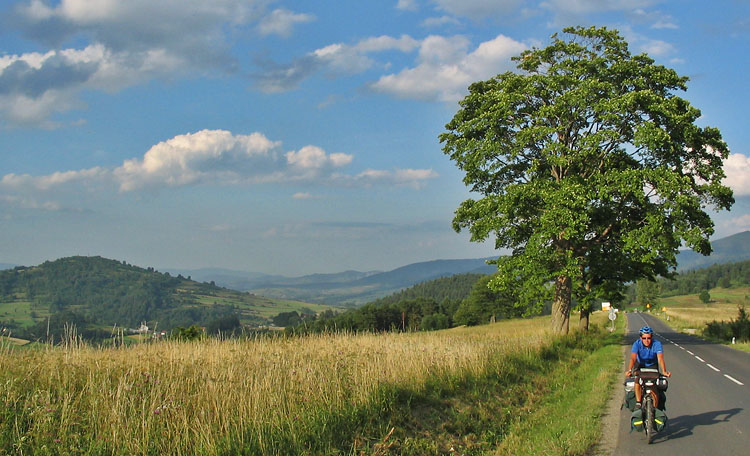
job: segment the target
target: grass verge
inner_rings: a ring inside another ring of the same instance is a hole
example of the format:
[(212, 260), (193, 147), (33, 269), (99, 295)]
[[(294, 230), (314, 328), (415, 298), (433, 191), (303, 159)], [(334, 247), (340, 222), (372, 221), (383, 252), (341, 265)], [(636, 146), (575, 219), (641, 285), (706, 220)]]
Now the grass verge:
[[(408, 455), (434, 455), (451, 454), (474, 455), (490, 454), (505, 455), (585, 455), (601, 440), (601, 419), (621, 365), (621, 331), (611, 333), (599, 327), (586, 334), (579, 333), (556, 340), (535, 352), (507, 357), (492, 363), (484, 374), (460, 379), (438, 379), (423, 391), (390, 390), (391, 397), (384, 401), (392, 405), (373, 422), (379, 424), (369, 429), (365, 426), (357, 429), (351, 437), (355, 444), (351, 449), (351, 454)], [(329, 449), (323, 453), (345, 452), (343, 448)], [(619, 330), (624, 326), (623, 319), (618, 323)]]
[(577, 365), (569, 362), (562, 362), (551, 374), (547, 382), (554, 384), (554, 388), (527, 417), (518, 420), (510, 430), (510, 434), (498, 448), (496, 455), (586, 455), (601, 438), (601, 419), (614, 384), (618, 378), (619, 367), (622, 363), (621, 348), (618, 344), (609, 343), (595, 350), (584, 361)]

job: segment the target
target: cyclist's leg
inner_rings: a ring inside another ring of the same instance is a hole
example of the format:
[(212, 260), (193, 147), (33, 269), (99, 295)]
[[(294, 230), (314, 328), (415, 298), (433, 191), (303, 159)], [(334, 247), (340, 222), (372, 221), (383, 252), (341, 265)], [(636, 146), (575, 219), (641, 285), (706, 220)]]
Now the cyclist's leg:
[(632, 369), (632, 373), (634, 380), (634, 388), (637, 406), (638, 408), (642, 403), (642, 390), (639, 379), (639, 369), (640, 365), (638, 361), (636, 361)]

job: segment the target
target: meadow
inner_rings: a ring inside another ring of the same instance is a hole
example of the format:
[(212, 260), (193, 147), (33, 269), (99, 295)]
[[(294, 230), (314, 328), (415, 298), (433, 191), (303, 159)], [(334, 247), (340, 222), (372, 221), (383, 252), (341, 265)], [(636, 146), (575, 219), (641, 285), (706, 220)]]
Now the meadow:
[[(738, 318), (738, 305), (743, 305), (750, 310), (750, 288), (746, 287), (732, 288), (718, 288), (708, 290), (711, 298), (708, 303), (703, 303), (697, 294), (661, 298), (654, 314), (665, 320), (674, 329), (691, 334), (700, 335), (708, 322), (714, 321), (728, 321)], [(746, 343), (736, 344), (739, 349), (750, 351), (750, 344)]]
[[(501, 450), (524, 416), (532, 416), (550, 394), (563, 390), (573, 371), (595, 354), (603, 358), (588, 375), (605, 387), (611, 384), (620, 361), (616, 344), (604, 344), (605, 337), (553, 337), (547, 330), (549, 319), (544, 317), (432, 332), (411, 333), (314, 335), (301, 338), (260, 338), (252, 340), (206, 340), (191, 342), (166, 341), (119, 348), (95, 348), (71, 339), (65, 346), (20, 349), (4, 343), (0, 352), (0, 454), (158, 454), (162, 455), (207, 454), (483, 454)], [(582, 439), (579, 425), (566, 434), (557, 431), (547, 439), (554, 445), (569, 441), (581, 448), (568, 454), (583, 454), (598, 439), (598, 414), (589, 407), (582, 416), (590, 420), (588, 437)], [(590, 382), (576, 397), (592, 396)], [(602, 390), (595, 399), (602, 404), (609, 392)]]

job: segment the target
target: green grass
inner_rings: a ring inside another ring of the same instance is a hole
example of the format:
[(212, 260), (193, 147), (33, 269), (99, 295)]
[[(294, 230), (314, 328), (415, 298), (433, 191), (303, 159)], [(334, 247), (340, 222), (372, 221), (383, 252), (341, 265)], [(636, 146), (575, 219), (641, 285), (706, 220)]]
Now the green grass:
[(270, 298), (248, 293), (243, 293), (230, 290), (223, 290), (213, 294), (205, 294), (196, 289), (185, 287), (178, 291), (188, 293), (202, 306), (223, 305), (234, 306), (238, 309), (240, 320), (244, 322), (257, 320), (259, 318), (268, 319), (282, 312), (298, 311), (305, 310), (317, 313), (330, 309), (335, 310), (341, 310), (341, 308), (333, 306), (285, 299)]
[[(0, 321), (6, 321), (13, 320), (17, 323), (26, 326), (32, 325), (34, 321), (31, 317), (32, 307), (32, 303), (24, 300), (6, 300), (4, 301), (0, 301)], [(42, 314), (38, 316), (46, 316), (46, 313)]]
[[(250, 325), (266, 324), (267, 320), (282, 312), (299, 311), (305, 310), (319, 313), (329, 309), (341, 311), (340, 307), (283, 299), (268, 298), (247, 293), (243, 293), (230, 290), (223, 290), (210, 294), (203, 293), (198, 285), (188, 285), (177, 290), (177, 294), (187, 295), (195, 300), (198, 306), (226, 305), (235, 306), (241, 322)], [(0, 321), (12, 321), (21, 326), (27, 327), (45, 319), (50, 315), (49, 309), (40, 307), (27, 300), (22, 294), (0, 300)], [(85, 313), (86, 308), (78, 305), (69, 305), (68, 309)]]
[[(706, 323), (713, 321), (728, 321), (737, 318), (739, 305), (743, 305), (750, 310), (750, 287), (739, 287), (737, 288), (715, 288), (708, 291), (711, 297), (709, 304), (701, 302), (697, 294), (683, 295), (661, 298), (656, 310), (651, 313), (663, 320), (673, 328), (678, 331), (702, 337)], [(740, 343), (732, 345), (731, 342), (712, 340), (714, 342), (722, 343), (744, 351), (750, 351), (750, 343)], [(661, 310), (666, 307), (666, 311)]]

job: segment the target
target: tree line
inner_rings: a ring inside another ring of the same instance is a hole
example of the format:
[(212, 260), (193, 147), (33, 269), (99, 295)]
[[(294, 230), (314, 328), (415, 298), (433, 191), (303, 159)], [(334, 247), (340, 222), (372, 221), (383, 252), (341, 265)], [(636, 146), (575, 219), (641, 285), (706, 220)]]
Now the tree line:
[(643, 304), (656, 302), (661, 297), (665, 297), (696, 294), (700, 296), (702, 301), (707, 302), (710, 297), (708, 290), (715, 288), (726, 288), (750, 286), (750, 261), (721, 264), (715, 264), (704, 268), (685, 271), (675, 274), (671, 277), (661, 277), (655, 280), (642, 279), (627, 286), (625, 304), (639, 303)]
[(520, 305), (517, 296), (504, 292), (495, 291), (488, 286), (494, 275), (473, 274), (469, 273), (424, 282), (390, 296), (376, 300), (356, 309), (349, 310), (339, 313), (329, 310), (318, 315), (293, 312), (282, 313), (273, 319), (274, 323), (280, 326), (286, 326), (287, 334), (303, 334), (321, 332), (350, 331), (369, 331), (373, 332), (396, 331), (419, 331), (443, 329), (463, 325), (478, 325), (501, 319), (512, 318), (539, 313), (538, 307), (524, 307)]
[(661, 296), (669, 296), (693, 294), (699, 293), (704, 290), (709, 290), (716, 287), (727, 288), (750, 285), (750, 261), (739, 262), (724, 264), (717, 264), (704, 268), (696, 270), (692, 270), (679, 273), (673, 280), (664, 279), (660, 279), (661, 291)]

